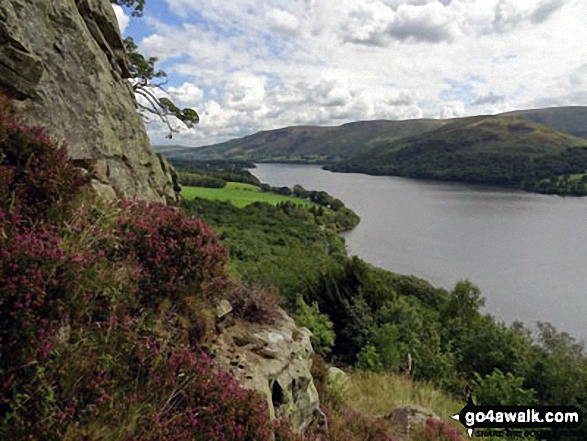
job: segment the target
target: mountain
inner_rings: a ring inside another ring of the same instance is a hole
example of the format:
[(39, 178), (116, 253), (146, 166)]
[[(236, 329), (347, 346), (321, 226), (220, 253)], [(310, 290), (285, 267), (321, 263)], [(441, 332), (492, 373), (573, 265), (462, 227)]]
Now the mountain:
[(254, 162), (297, 162), (325, 164), (330, 171), (355, 172), (522, 187), (534, 191), (564, 194), (587, 194), (587, 110), (585, 106), (552, 108), (523, 110), (496, 115), (477, 116), (444, 120), (424, 119), (400, 121), (368, 121), (351, 123), (336, 127), (299, 126), (260, 132), (246, 137), (196, 149), (182, 146), (159, 147), (158, 150), (174, 161), (225, 159)]
[[(180, 146), (156, 146), (155, 149), (171, 159), (197, 160), (224, 159), (265, 162), (271, 161), (282, 162), (311, 162), (332, 164), (367, 152), (372, 149), (385, 147), (400, 139), (417, 135), (421, 135), (442, 127), (469, 120), (470, 117), (450, 120), (422, 119), (399, 121), (380, 120), (355, 122), (336, 127), (298, 126), (260, 132), (241, 138), (199, 148)], [(515, 117), (540, 124), (556, 131), (587, 139), (587, 107), (576, 107), (551, 108), (523, 110), (505, 113), (496, 117)]]
[(518, 117), (542, 124), (555, 130), (567, 133), (579, 137), (587, 139), (587, 107), (575, 106), (559, 107), (537, 109), (521, 110), (505, 113), (502, 116), (511, 116)]
[(328, 167), (332, 171), (359, 172), (381, 175), (391, 175), (430, 179), (446, 180), (514, 186), (522, 186), (525, 182), (587, 171), (587, 140), (554, 130), (544, 125), (514, 116), (481, 116), (455, 120), (439, 128), (420, 135), (404, 138), (385, 145), (379, 145), (366, 152)]
[(226, 158), (249, 161), (310, 162), (331, 163), (345, 159), (383, 143), (389, 143), (404, 137), (423, 133), (444, 125), (447, 121), (430, 119), (419, 119), (417, 120), (393, 121), (382, 120), (355, 122), (336, 127), (299, 126), (259, 132), (250, 136), (196, 149), (182, 146), (160, 146), (155, 148), (170, 159), (215, 159)]

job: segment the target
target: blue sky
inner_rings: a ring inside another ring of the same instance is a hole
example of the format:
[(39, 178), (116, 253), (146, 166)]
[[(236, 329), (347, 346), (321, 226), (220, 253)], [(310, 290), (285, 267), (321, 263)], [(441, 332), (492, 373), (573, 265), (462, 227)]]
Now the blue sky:
[[(215, 2), (196, 0), (147, 0), (143, 18), (130, 17), (130, 11), (118, 8), (117, 15), (125, 36), (132, 36), (145, 55), (159, 57), (158, 65), (170, 75), (166, 93), (180, 105), (196, 109), (201, 117), (200, 125), (177, 134), (171, 142), (192, 146), (207, 145), (265, 130), (299, 124), (338, 125), (351, 121), (379, 119), (441, 118), (498, 113), (516, 109), (565, 105), (587, 105), (587, 27), (583, 24), (587, 13), (587, 3), (583, 0), (226, 0)], [(153, 144), (165, 143), (166, 129), (155, 121), (147, 126)]]

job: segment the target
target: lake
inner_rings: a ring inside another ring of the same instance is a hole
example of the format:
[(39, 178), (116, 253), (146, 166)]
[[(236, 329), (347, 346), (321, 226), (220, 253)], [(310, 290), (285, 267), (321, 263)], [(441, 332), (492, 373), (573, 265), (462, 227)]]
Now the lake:
[(259, 164), (251, 172), (263, 182), (276, 186), (301, 185), (308, 190), (323, 190), (340, 199), (361, 217), (361, 223), (352, 231), (344, 235), (350, 255), (357, 255), (369, 263), (394, 272), (419, 276), (438, 286), (451, 289), (459, 279), (468, 279), (479, 286), (486, 301), (485, 311), (508, 323), (518, 319), (530, 326), (537, 321), (549, 321), (559, 329), (581, 339), (587, 339), (587, 199), (533, 194), (509, 189), (398, 178), (327, 172), (315, 165)]

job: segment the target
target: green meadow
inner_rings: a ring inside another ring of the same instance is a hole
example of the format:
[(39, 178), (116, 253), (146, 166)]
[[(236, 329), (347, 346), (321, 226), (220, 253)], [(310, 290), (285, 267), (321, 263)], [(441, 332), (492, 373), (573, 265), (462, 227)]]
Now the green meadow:
[(196, 198), (218, 201), (227, 201), (231, 203), (235, 206), (241, 208), (255, 202), (264, 202), (273, 205), (283, 202), (290, 202), (295, 204), (309, 207), (316, 204), (307, 200), (295, 197), (291, 197), (263, 191), (254, 185), (234, 182), (228, 182), (224, 188), (186, 187), (182, 187), (181, 195), (187, 200), (192, 200)]

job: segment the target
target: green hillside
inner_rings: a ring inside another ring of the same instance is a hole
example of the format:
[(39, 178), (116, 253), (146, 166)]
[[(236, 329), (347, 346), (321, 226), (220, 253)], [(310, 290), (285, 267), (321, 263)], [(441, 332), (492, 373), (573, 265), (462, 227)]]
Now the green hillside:
[[(198, 160), (211, 160), (224, 159), (267, 162), (335, 163), (366, 152), (376, 147), (386, 148), (393, 142), (403, 138), (424, 134), (447, 125), (457, 128), (462, 127), (459, 122), (468, 127), (471, 122), (484, 116), (449, 120), (425, 119), (398, 121), (381, 120), (353, 122), (337, 127), (299, 126), (259, 132), (245, 137), (218, 144), (197, 148), (177, 145), (165, 146), (155, 146), (156, 150), (171, 159)], [(553, 130), (587, 139), (587, 107), (574, 106), (524, 110), (505, 113), (498, 116), (519, 118), (543, 125)]]
[(423, 133), (443, 125), (446, 121), (427, 119), (419, 120), (393, 121), (367, 121), (350, 123), (337, 127), (298, 126), (260, 132), (246, 137), (196, 149), (178, 146), (160, 146), (156, 149), (171, 159), (207, 160), (225, 158), (233, 160), (287, 162), (304, 162), (331, 163), (348, 158), (355, 154), (365, 151), (381, 143), (388, 143), (404, 137)]
[(351, 123), (336, 127), (297, 126), (261, 132), (246, 137), (196, 149), (182, 146), (159, 146), (157, 150), (173, 161), (232, 160), (255, 162), (295, 162), (324, 164), (333, 171), (403, 176), (426, 179), (435, 179), (518, 187), (537, 192), (577, 195), (587, 195), (587, 107), (576, 106), (515, 111), (493, 116), (479, 116), (446, 120), (423, 119), (400, 121), (368, 121)]
[[(455, 120), (433, 131), (417, 136), (408, 137), (385, 145), (380, 145), (364, 153), (329, 167), (332, 171), (359, 172), (380, 175), (389, 175), (512, 186), (523, 186), (534, 191), (542, 179), (587, 172), (587, 141), (527, 120), (510, 116), (486, 116)], [(584, 185), (576, 191), (582, 193)], [(574, 193), (571, 189), (562, 193)]]
[(505, 113), (504, 116), (512, 116), (527, 119), (534, 122), (545, 125), (555, 130), (560, 131), (579, 137), (587, 139), (587, 107), (573, 106), (567, 107), (559, 107), (539, 109), (522, 110)]

